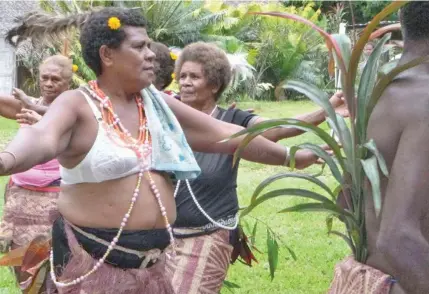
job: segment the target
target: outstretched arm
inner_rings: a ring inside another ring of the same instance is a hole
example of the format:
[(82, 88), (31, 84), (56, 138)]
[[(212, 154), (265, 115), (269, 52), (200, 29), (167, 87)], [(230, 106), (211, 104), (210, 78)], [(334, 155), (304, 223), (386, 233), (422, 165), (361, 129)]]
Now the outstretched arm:
[(386, 257), (387, 261), (393, 268), (392, 274), (398, 281), (400, 286), (408, 293), (429, 293), (429, 220), (428, 216), (429, 206), (429, 155), (428, 151), (429, 141), (429, 114), (420, 119), (410, 118), (414, 123), (410, 122), (408, 126), (402, 133), (390, 173), (381, 214), (381, 223), (377, 246), (381, 253)]
[[(223, 122), (215, 119), (178, 101), (172, 97), (164, 95), (166, 102), (175, 114), (181, 125), (184, 131), (189, 144), (194, 151), (209, 153), (227, 153), (232, 154), (236, 149), (244, 136), (222, 143), (218, 142), (222, 140), (244, 129), (244, 128), (236, 125)], [(272, 165), (288, 165), (288, 155), (285, 147), (279, 144), (274, 143), (260, 136), (252, 140), (242, 153), (242, 157), (247, 160)], [(316, 162), (318, 158), (311, 154), (307, 151), (303, 150), (297, 152), (296, 159), (296, 164), (297, 168), (304, 168)]]
[(45, 114), (48, 108), (48, 106), (40, 105), (38, 105), (33, 102), (35, 98), (29, 96), (25, 94), (25, 92), (20, 89), (14, 87), (13, 91), (13, 95), (21, 104), (24, 108), (35, 111), (36, 112), (41, 115)]
[[(293, 137), (297, 136), (305, 132), (296, 128), (291, 127), (289, 128), (278, 128), (267, 131), (262, 134), (263, 136), (271, 141), (276, 142), (282, 139)], [(316, 126), (325, 121), (326, 115), (325, 111), (323, 109), (319, 109), (310, 113), (303, 114), (295, 117), (294, 118), (308, 123)], [(344, 116), (348, 114), (346, 110), (344, 102), (342, 93), (340, 92), (333, 95), (330, 99), (331, 104), (337, 112)], [(258, 118), (251, 124), (253, 125), (267, 120), (263, 118)], [(251, 125), (247, 126), (250, 127)]]
[(4, 152), (0, 152), (0, 176), (12, 174), (24, 171), (29, 169), (35, 165), (48, 161), (54, 158), (65, 150), (69, 143), (72, 132), (72, 128), (77, 120), (78, 112), (78, 106), (76, 100), (76, 91), (67, 91), (60, 95), (51, 105), (46, 113), (39, 122), (33, 125), (20, 128), (17, 134), (14, 138), (8, 145)]
[(0, 95), (0, 115), (6, 118), (15, 120), (17, 114), (21, 112), (22, 108), (26, 108), (34, 111), (41, 115), (42, 115), (47, 111), (48, 107), (41, 105), (37, 105), (32, 102), (32, 97), (27, 96), (21, 89), (14, 88), (13, 95)]
[(17, 100), (12, 96), (11, 96), (4, 95), (0, 96), (0, 116), (10, 119), (16, 119), (16, 115), (20, 112), (23, 106), (22, 106), (21, 102)]

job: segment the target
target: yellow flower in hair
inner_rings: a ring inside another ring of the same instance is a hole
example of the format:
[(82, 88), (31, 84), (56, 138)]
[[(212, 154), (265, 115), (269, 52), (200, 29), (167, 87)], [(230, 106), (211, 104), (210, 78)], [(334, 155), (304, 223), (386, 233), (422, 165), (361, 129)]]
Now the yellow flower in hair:
[(114, 17), (110, 17), (108, 20), (108, 25), (110, 29), (115, 30), (119, 29), (121, 27), (121, 23), (119, 19), (120, 18)]
[(73, 64), (72, 66), (72, 70), (73, 72), (77, 72), (79, 68), (78, 67), (77, 65)]
[(173, 74), (172, 72), (171, 76), (174, 81), (176, 77), (174, 72)]
[(170, 51), (170, 56), (172, 60), (177, 60), (177, 55), (175, 53), (171, 52)]

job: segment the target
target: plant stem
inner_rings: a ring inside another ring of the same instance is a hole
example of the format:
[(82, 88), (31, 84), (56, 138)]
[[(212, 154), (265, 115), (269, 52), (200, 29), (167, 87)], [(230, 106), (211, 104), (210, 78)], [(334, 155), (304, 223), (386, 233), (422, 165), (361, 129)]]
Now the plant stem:
[(273, 234), (278, 241), (280, 241), (280, 243), (284, 243), (283, 242), (280, 237), (276, 232), (272, 230), (270, 226), (265, 222), (256, 217), (253, 216), (249, 214), (250, 215), (245, 215), (247, 216), (256, 220), (256, 221), (261, 223), (266, 226), (269, 231)]
[(356, 43), (356, 34), (355, 25), (356, 25), (354, 13), (353, 9), (353, 5), (351, 0), (349, 0), (349, 5), (351, 13), (352, 21), (352, 25), (353, 35), (352, 33), (353, 39), (353, 45), (357, 44)]

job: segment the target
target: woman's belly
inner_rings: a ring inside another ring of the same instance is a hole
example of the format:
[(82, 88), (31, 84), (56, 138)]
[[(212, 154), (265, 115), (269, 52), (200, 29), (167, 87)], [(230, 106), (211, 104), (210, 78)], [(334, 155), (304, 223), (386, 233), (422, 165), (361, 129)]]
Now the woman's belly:
[[(123, 218), (129, 209), (138, 178), (136, 174), (124, 178), (98, 183), (86, 183), (71, 185), (62, 185), (58, 203), (58, 207), (61, 214), (69, 221), (78, 226), (97, 228), (119, 228)], [(134, 230), (160, 228), (165, 228), (165, 222), (163, 218), (157, 201), (154, 194), (151, 190), (146, 173), (142, 179), (139, 196), (136, 201), (125, 228), (130, 230)], [(173, 194), (173, 189), (170, 179), (164, 174), (151, 172), (152, 177), (156, 184), (161, 196), (161, 200), (166, 210), (168, 219), (170, 224), (174, 223), (176, 216), (176, 209)]]

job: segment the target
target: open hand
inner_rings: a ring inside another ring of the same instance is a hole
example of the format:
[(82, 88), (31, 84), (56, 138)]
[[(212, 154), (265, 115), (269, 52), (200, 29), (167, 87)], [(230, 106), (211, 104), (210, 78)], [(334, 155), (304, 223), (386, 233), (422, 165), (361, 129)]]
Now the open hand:
[[(324, 160), (319, 157), (310, 150), (306, 149), (296, 151), (295, 160), (296, 164), (295, 165), (297, 169), (303, 169), (311, 165), (316, 164), (323, 164)], [(333, 151), (331, 150), (330, 146), (325, 144), (320, 146), (323, 149), (331, 156), (333, 155)]]
[(335, 93), (329, 100), (336, 113), (340, 114), (343, 117), (349, 117), (348, 107), (347, 106), (344, 95), (343, 95), (342, 91), (338, 91), (340, 92)]
[(26, 95), (25, 92), (20, 89), (16, 88), (13, 88), (12, 95), (23, 104), (24, 108), (29, 108), (34, 104), (29, 96)]
[(16, 117), (18, 123), (22, 124), (26, 124), (31, 125), (36, 123), (43, 117), (34, 111), (29, 109), (23, 108), (20, 113), (17, 114)]

